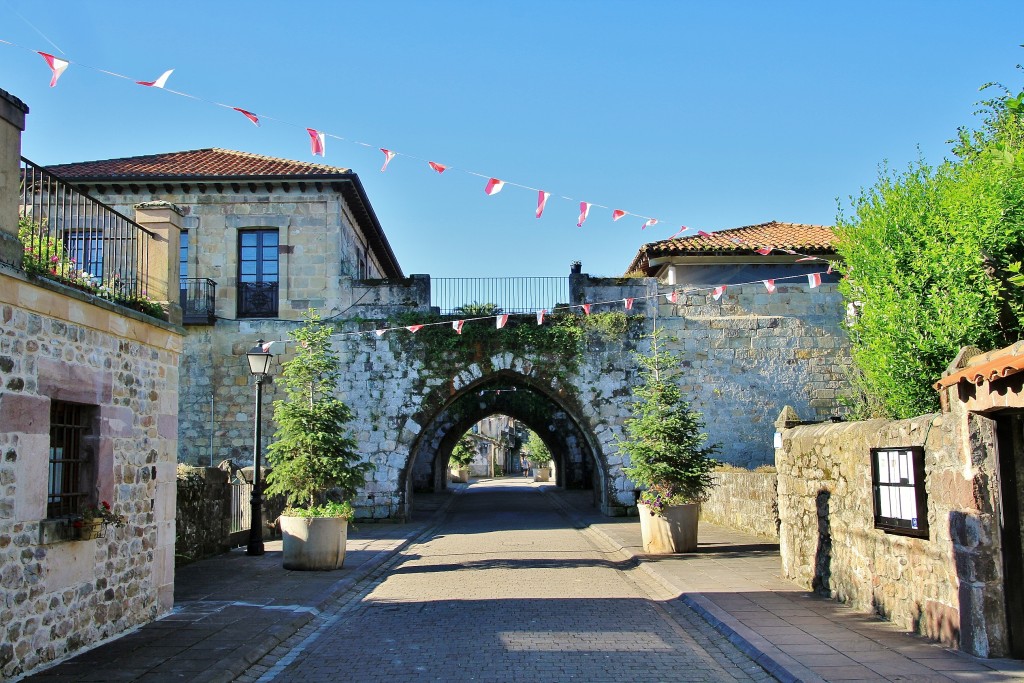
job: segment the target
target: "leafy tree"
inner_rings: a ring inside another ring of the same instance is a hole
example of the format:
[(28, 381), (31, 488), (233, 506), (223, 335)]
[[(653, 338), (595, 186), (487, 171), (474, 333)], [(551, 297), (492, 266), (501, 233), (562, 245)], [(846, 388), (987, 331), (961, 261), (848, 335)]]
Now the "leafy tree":
[(287, 397), (274, 402), (274, 419), (278, 426), (274, 443), (268, 448), (268, 460), (273, 469), (268, 476), (268, 493), (285, 495), (289, 504), (313, 507), (324, 502), (329, 489), (336, 488), (342, 499), (350, 498), (364, 481), (366, 473), (372, 470), (372, 463), (360, 461), (356, 441), (345, 428), (352, 418), (352, 413), (346, 404), (333, 395), (340, 372), (338, 356), (331, 346), (332, 327), (322, 323), (316, 311), (312, 308), (307, 312), (306, 323), (289, 335), (297, 344), (296, 356), (284, 364), (281, 382)]
[(990, 350), (1019, 340), (1024, 312), (1024, 290), (1007, 285), (1013, 268), (1024, 256), (1024, 114), (1022, 94), (1012, 98), (1008, 93), (987, 102), (982, 127), (975, 131), (961, 129), (953, 150), (957, 157), (934, 168), (919, 160), (900, 174), (883, 167), (875, 184), (852, 199), (852, 215), (837, 217), (838, 252), (845, 261), (840, 267), (845, 276), (839, 287), (849, 304), (848, 324), (856, 367), (855, 382), (869, 408), (866, 416), (904, 418), (936, 410), (939, 398), (931, 386), (962, 346), (973, 345)]
[(450, 458), (450, 462), (460, 469), (468, 466), (474, 460), (478, 453), (474, 439), (473, 439), (468, 432), (461, 436), (453, 449)]
[(626, 438), (616, 438), (618, 448), (630, 458), (630, 465), (624, 469), (628, 477), (643, 488), (640, 500), (657, 513), (665, 506), (703, 500), (714, 483), (712, 473), (718, 462), (711, 457), (720, 449), (718, 444), (705, 445), (707, 439), (701, 414), (693, 410), (684, 399), (677, 380), (681, 361), (679, 355), (666, 351), (661, 333), (656, 330), (650, 337), (650, 355), (634, 354), (639, 367), (642, 382), (631, 390), (635, 399), (631, 406), (633, 416), (624, 423)]

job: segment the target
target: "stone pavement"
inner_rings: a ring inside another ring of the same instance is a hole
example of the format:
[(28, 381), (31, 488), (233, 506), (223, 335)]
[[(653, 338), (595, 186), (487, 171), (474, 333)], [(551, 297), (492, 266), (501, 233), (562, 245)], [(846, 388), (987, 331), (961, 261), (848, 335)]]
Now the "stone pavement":
[(179, 568), (175, 575), (175, 608), (169, 615), (23, 679), (34, 683), (55, 682), (143, 681), (154, 683), (173, 681), (230, 681), (341, 598), (416, 537), (430, 532), (454, 497), (447, 494), (417, 494), (414, 520), (407, 524), (361, 524), (350, 528), (345, 564), (342, 570), (330, 572), (296, 572), (281, 568), (280, 541), (267, 541), (265, 556), (249, 557), (242, 548)]
[(590, 506), (591, 492), (571, 492), (511, 479), (473, 484), (473, 489), (520, 487), (504, 504), (489, 497), (416, 494), (416, 518), (405, 525), (362, 524), (350, 537), (345, 568), (336, 572), (287, 572), (280, 567), (279, 543), (269, 543), (267, 556), (251, 559), (240, 550), (179, 569), (174, 613), (30, 677), (28, 681), (212, 681), (301, 680), (301, 671), (318, 680), (499, 679), (482, 675), (492, 669), (518, 680), (762, 680), (769, 677), (752, 659), (781, 680), (999, 681), (1024, 678), (1024, 662), (974, 659), (897, 630), (892, 625), (807, 592), (780, 577), (777, 544), (703, 523), (698, 552), (670, 557), (642, 556), (637, 519), (603, 517)]
[(551, 486), (545, 490), (568, 508), (577, 524), (603, 536), (697, 612), (781, 681), (1000, 681), (1024, 679), (1024, 661), (975, 658), (898, 629), (893, 624), (809, 592), (780, 576), (781, 565), (777, 543), (701, 521), (697, 552), (670, 556), (645, 556), (636, 518), (606, 518), (591, 507), (591, 491), (561, 491)]
[(396, 681), (615, 681), (769, 681), (769, 675), (680, 601), (670, 602), (664, 588), (630, 563), (616, 559), (617, 551), (604, 540), (576, 529), (555, 501), (523, 478), (479, 481), (458, 497), (436, 531), (402, 550), (389, 567), (315, 627), (308, 627), (239, 680), (282, 683), (357, 679), (362, 683), (392, 683)]

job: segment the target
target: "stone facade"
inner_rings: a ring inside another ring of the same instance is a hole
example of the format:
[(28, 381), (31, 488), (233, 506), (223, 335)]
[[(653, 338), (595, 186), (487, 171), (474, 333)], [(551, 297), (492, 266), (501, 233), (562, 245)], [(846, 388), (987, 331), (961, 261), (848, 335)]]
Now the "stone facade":
[[(785, 576), (861, 610), (875, 612), (903, 627), (980, 656), (1007, 655), (1004, 601), (994, 467), (995, 431), (991, 420), (961, 410), (946, 414), (934, 414), (897, 422), (877, 421), (799, 426), (781, 431), (782, 447), (776, 450), (782, 563)], [(926, 477), (928, 536), (921, 538), (893, 534), (875, 527), (870, 448), (923, 446)]]
[[(14, 272), (0, 272), (0, 419), (4, 425), (0, 437), (0, 595), (0, 675), (9, 678), (161, 615), (172, 606), (174, 569), (175, 466), (177, 445), (178, 364), (183, 330), (46, 281), (31, 280)], [(94, 415), (94, 481), (86, 491), (94, 505), (105, 499), (128, 521), (122, 528), (109, 527), (95, 540), (68, 540), (66, 523), (47, 519), (47, 490), (50, 437), (50, 405), (55, 399), (88, 406)]]
[(768, 471), (719, 470), (714, 474), (716, 485), (710, 492), (708, 499), (700, 504), (700, 520), (729, 527), (775, 541), (779, 539), (779, 527), (776, 472)]

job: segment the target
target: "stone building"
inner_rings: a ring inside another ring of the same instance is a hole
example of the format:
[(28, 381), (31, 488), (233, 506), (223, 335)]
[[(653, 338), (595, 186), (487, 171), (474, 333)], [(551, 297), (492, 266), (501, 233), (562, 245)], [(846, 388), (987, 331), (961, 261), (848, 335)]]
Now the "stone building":
[[(165, 201), (178, 208), (182, 226), (180, 255), (181, 301), (187, 331), (181, 368), (181, 396), (179, 426), (179, 461), (190, 464), (211, 465), (229, 457), (240, 464), (252, 461), (252, 389), (244, 354), (259, 338), (280, 341), (309, 308), (317, 308), (324, 319), (343, 314), (354, 301), (352, 281), (382, 278), (399, 279), (404, 276), (357, 175), (347, 169), (220, 149), (202, 149), (125, 158), (54, 165), (48, 169), (121, 211), (142, 202)], [(272, 387), (264, 394), (268, 406), (274, 396)], [(284, 344), (276, 344), (273, 353), (288, 351)]]
[[(184, 331), (180, 326), (128, 308), (128, 287), (137, 287), (162, 304), (170, 319), (181, 318), (166, 283), (176, 281), (177, 226), (171, 212), (161, 207), (131, 211), (138, 223), (114, 214), (20, 158), (20, 137), (28, 107), (0, 90), (0, 454), (0, 679), (17, 676), (169, 612), (173, 601), (178, 385), (178, 365)], [(45, 259), (27, 257), (19, 237), (19, 217), (27, 217), (35, 244), (47, 253), (83, 253), (74, 249), (90, 239), (91, 270), (62, 273), (64, 284), (52, 273), (31, 274)], [(116, 526), (92, 525), (89, 514), (107, 507), (124, 522)], [(98, 226), (115, 226), (116, 236)], [(133, 273), (131, 284), (119, 274)]]

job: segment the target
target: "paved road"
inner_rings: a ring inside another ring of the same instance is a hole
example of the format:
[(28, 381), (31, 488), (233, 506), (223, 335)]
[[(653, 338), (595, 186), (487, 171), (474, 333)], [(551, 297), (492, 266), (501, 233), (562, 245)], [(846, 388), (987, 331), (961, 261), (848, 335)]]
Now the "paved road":
[(771, 677), (679, 601), (670, 599), (664, 588), (626, 562), (599, 535), (574, 528), (546, 494), (518, 479), (477, 482), (457, 498), (441, 524), (356, 587), (347, 601), (336, 605), (250, 669), (239, 681), (303, 681), (358, 680), (362, 682), (429, 681), (692, 681), (767, 680)]

